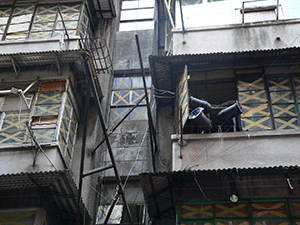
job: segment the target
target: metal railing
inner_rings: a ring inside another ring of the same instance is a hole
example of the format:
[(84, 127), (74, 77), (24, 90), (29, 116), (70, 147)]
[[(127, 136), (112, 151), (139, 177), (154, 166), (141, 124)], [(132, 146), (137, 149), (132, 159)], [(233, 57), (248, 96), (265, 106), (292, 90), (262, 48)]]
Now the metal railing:
[(93, 38), (89, 38), (81, 39), (81, 47), (89, 51), (93, 60), (93, 63), (97, 74), (111, 74), (113, 70), (112, 62), (108, 47), (105, 39), (101, 37), (97, 37)]
[[(258, 2), (265, 1), (263, 0), (254, 0), (252, 1), (243, 1), (242, 4), (242, 10), (241, 8), (242, 16), (242, 23), (246, 22), (245, 21), (245, 17), (244, 19), (245, 15), (245, 3), (249, 3)], [(276, 20), (280, 19), (279, 18), (279, 0), (277, 0), (276, 7)]]

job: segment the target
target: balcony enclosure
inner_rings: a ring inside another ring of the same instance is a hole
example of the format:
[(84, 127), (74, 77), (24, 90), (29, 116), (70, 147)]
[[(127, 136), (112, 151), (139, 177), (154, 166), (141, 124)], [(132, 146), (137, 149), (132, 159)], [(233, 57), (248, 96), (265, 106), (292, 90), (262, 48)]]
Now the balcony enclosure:
[(79, 1), (72, 3), (54, 3), (49, 2), (46, 4), (42, 4), (37, 1), (26, 1), (18, 0), (4, 3), (0, 6), (0, 36), (2, 41), (9, 40), (41, 39), (48, 38), (68, 38), (76, 36), (80, 36), (82, 38), (89, 38), (92, 34), (92, 23), (86, 5)]
[(14, 88), (18, 90), (23, 90), (30, 84), (29, 82), (17, 83), (1, 83), (0, 109), (1, 113), (0, 142), (2, 146), (9, 146), (29, 144), (33, 141), (29, 131), (33, 132), (36, 141), (40, 143), (57, 143), (62, 152), (67, 163), (70, 164), (73, 152), (76, 135), (79, 116), (79, 110), (77, 101), (74, 95), (73, 88), (68, 80), (60, 81), (48, 81), (37, 82), (25, 94), (23, 99), (19, 93), (15, 93), (3, 94)]

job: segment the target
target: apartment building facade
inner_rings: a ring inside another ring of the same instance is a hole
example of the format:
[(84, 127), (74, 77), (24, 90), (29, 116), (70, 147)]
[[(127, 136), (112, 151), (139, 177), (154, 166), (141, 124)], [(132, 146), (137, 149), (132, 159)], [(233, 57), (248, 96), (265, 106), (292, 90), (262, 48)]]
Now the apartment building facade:
[(298, 86), (299, 72), (299, 18), (295, 13), (300, 7), (293, 1), (185, 1), (165, 2), (172, 33), (172, 47), (165, 56), (149, 56), (153, 85), (157, 94), (157, 133), (161, 135), (158, 139), (160, 149), (164, 149), (164, 153), (159, 152), (157, 158), (169, 155), (165, 160), (172, 165), (171, 172), (141, 173), (141, 182), (150, 218), (158, 224), (298, 224), (297, 208), (299, 197), (299, 156), (298, 152), (299, 126)]
[[(101, 137), (102, 132), (97, 111), (99, 104), (106, 105), (105, 100), (100, 101), (107, 93), (108, 88), (100, 89), (100, 79), (104, 87), (112, 81), (112, 67), (105, 32), (108, 27), (105, 23), (111, 23), (116, 14), (114, 2), (106, 1), (38, 1), (9, 0), (0, 2), (1, 67), (0, 108), (1, 113), (0, 132), (1, 163), (0, 188), (1, 192), (0, 211), (0, 224), (94, 224), (98, 205), (96, 198), (98, 175), (90, 175), (83, 178), (83, 173), (94, 169), (100, 166), (100, 154), (90, 155), (90, 151)], [(94, 90), (92, 99), (90, 94)], [(85, 149), (89, 154), (84, 154)]]
[[(44, 224), (162, 223), (173, 224), (242, 224), (298, 224), (298, 156), (297, 151), (299, 132), (299, 35), (297, 31), (300, 25), (297, 2), (285, 1), (244, 2), (240, 1), (184, 0), (180, 1), (130, 0), (51, 1), (7, 0), (1, 2), (0, 34), (1, 64), (0, 106), (1, 114), (0, 127), (1, 169), (0, 182), (1, 200), (0, 221), (5, 223)], [(223, 120), (217, 114), (233, 105), (238, 107), (234, 118), (231, 110)], [(190, 104), (190, 96), (202, 106)]]

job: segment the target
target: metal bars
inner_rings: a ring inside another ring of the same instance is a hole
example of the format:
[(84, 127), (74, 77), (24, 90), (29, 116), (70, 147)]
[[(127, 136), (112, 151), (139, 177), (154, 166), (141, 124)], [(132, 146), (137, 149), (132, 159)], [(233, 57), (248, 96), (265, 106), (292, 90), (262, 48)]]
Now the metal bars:
[[(156, 172), (155, 159), (155, 154), (157, 151), (157, 147), (156, 136), (153, 124), (151, 112), (150, 104), (148, 96), (146, 93), (147, 93), (147, 88), (143, 66), (142, 58), (140, 48), (139, 42), (138, 35), (135, 35), (136, 40), (137, 48), (139, 59), (142, 74), (145, 96), (146, 94), (146, 104), (147, 108), (148, 122), (150, 133), (150, 143), (151, 147), (152, 161), (153, 171)], [(153, 145), (154, 143), (154, 147)], [(155, 151), (154, 149), (155, 147)]]
[(82, 38), (83, 42), (82, 44), (84, 48), (85, 48), (90, 51), (91, 56), (93, 60), (93, 63), (97, 73), (109, 74), (111, 73), (113, 69), (112, 64), (112, 60), (111, 60), (109, 51), (108, 47), (104, 38)]
[(90, 63), (92, 62), (89, 55), (85, 54), (81, 57), (83, 57), (83, 61), (87, 72), (87, 81), (89, 84), (96, 102), (96, 105), (103, 133), (105, 138), (108, 151), (110, 156), (114, 171), (118, 184), (119, 192), (116, 194), (115, 199), (110, 208), (105, 221), (104, 220), (104, 224), (107, 224), (109, 218), (115, 205), (119, 198), (121, 195), (124, 202), (124, 205), (129, 218), (131, 224), (133, 224), (133, 222), (129, 207), (125, 197), (125, 194), (123, 189), (123, 185), (116, 166), (116, 162), (115, 162), (113, 153), (111, 145), (106, 132), (106, 127), (103, 116), (101, 106), (99, 95), (97, 89), (94, 78), (90, 71), (92, 71)]

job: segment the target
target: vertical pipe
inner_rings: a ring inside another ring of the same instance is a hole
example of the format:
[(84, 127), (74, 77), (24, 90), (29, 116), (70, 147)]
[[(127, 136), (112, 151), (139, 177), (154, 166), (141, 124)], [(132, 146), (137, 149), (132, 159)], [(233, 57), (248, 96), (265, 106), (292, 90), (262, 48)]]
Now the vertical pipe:
[(80, 225), (80, 209), (82, 188), (83, 178), (84, 161), (85, 155), (85, 151), (87, 135), (87, 130), (88, 114), (89, 102), (90, 94), (90, 90), (89, 85), (87, 82), (86, 96), (84, 109), (83, 124), (83, 135), (82, 140), (81, 159), (79, 175), (79, 182), (78, 201), (78, 206), (76, 220), (76, 225)]
[(242, 2), (242, 24), (244, 24), (244, 20), (245, 8), (244, 9), (245, 2)]
[(264, 74), (263, 79), (263, 81), (266, 93), (267, 99), (267, 103), (269, 110), (270, 114), (270, 118), (273, 131), (274, 130), (276, 129), (275, 122), (275, 120), (273, 110), (271, 98), (270, 93), (268, 82), (268, 81), (265, 74), (266, 74), (263, 67), (262, 72)]
[(182, 5), (182, 1), (180, 0), (179, 0), (180, 8), (181, 17), (182, 27), (182, 33), (185, 34), (184, 20), (183, 17)]
[(180, 105), (180, 142), (182, 145), (183, 141), (183, 123), (182, 118), (183, 120), (182, 112), (182, 108)]
[[(157, 149), (155, 133), (154, 132), (153, 122), (152, 119), (151, 112), (147, 90), (146, 85), (145, 75), (143, 67), (142, 59), (139, 42), (138, 35), (135, 35), (137, 47), (139, 58), (142, 75), (143, 80), (144, 90), (146, 98), (147, 111), (148, 119), (148, 124), (150, 132), (150, 143), (151, 147), (152, 161), (153, 171), (156, 172), (155, 161), (155, 153)], [(155, 150), (154, 152), (153, 142), (154, 141), (155, 146)]]
[(14, 0), (14, 1), (11, 12), (6, 25), (5, 29), (3, 33), (2, 40), (3, 41), (6, 39), (7, 33), (12, 20), (12, 19), (15, 9), (17, 1), (18, 0)]
[(280, 19), (279, 18), (279, 0), (277, 0), (277, 7), (276, 16), (276, 20)]

